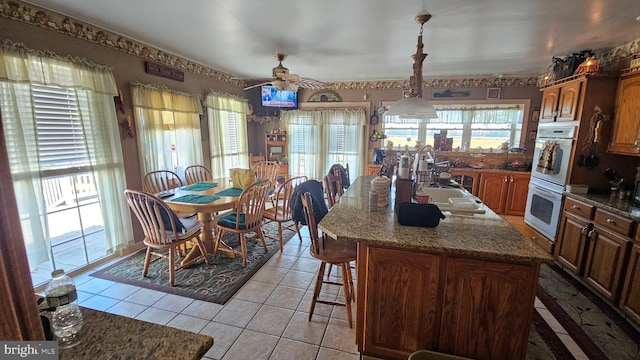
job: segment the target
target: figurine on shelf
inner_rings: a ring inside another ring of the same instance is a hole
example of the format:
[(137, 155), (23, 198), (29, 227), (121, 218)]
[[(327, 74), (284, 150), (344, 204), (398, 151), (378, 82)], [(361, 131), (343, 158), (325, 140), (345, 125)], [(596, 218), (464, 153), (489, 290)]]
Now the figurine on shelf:
[(393, 150), (394, 143), (392, 141), (388, 140), (386, 144), (387, 151), (388, 150), (390, 151)]

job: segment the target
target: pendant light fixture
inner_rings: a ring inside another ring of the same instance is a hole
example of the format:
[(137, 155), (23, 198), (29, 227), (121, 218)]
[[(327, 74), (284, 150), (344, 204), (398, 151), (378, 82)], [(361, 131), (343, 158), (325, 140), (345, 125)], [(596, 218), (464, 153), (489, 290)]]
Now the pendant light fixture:
[(410, 89), (404, 98), (391, 105), (384, 115), (398, 116), (401, 118), (424, 119), (433, 119), (438, 117), (434, 107), (427, 101), (422, 98), (422, 64), (427, 55), (423, 51), (424, 45), (422, 41), (423, 26), (432, 16), (427, 13), (416, 15), (415, 19), (420, 25), (420, 32), (418, 38), (416, 53), (411, 56), (414, 60), (413, 69), (413, 74), (409, 80)]

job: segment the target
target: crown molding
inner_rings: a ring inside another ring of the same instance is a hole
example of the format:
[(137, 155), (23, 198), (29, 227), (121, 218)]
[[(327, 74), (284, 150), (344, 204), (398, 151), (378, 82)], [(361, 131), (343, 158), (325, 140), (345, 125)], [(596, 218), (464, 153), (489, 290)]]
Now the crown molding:
[[(245, 81), (231, 75), (197, 63), (179, 56), (165, 52), (151, 46), (55, 12), (16, 0), (1, 0), (0, 16), (13, 20), (29, 24), (84, 40), (181, 70), (220, 81), (240, 87), (246, 87)], [(463, 87), (467, 88), (480, 87), (526, 87), (539, 85), (540, 74), (528, 76), (511, 76), (495, 77), (489, 76), (442, 78), (423, 78), (423, 88), (434, 89)], [(353, 81), (331, 82), (329, 89), (342, 91), (351, 90), (398, 90), (410, 88), (408, 80)], [(598, 59), (605, 64), (617, 62), (640, 52), (640, 39), (595, 55)]]

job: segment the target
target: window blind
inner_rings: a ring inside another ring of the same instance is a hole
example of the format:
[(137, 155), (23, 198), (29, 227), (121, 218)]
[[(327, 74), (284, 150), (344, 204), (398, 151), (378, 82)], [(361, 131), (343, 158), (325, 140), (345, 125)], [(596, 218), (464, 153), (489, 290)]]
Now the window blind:
[(56, 170), (89, 166), (89, 159), (84, 138), (84, 133), (80, 118), (80, 114), (74, 90), (57, 87), (48, 86), (32, 85), (34, 110), (37, 125), (38, 151), (42, 170)]

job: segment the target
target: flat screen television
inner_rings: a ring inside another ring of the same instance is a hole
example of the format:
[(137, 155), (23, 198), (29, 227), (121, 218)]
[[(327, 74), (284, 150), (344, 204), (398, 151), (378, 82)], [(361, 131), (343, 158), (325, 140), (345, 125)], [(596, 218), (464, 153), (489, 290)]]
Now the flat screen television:
[(297, 92), (295, 91), (281, 90), (277, 90), (274, 86), (270, 85), (263, 85), (261, 88), (261, 105), (264, 107), (275, 107), (285, 109), (297, 109), (298, 105)]

